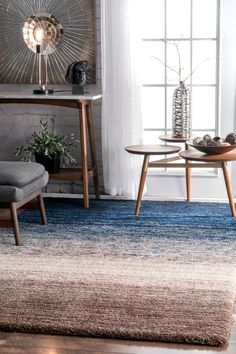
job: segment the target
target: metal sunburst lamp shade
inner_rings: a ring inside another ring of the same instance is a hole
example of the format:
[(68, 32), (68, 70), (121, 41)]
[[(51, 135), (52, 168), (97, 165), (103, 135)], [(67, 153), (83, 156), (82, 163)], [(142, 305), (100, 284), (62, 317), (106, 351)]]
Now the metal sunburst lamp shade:
[(28, 18), (24, 25), (23, 30), (23, 37), (29, 49), (36, 53), (37, 58), (38, 70), (38, 80), (40, 88), (32, 91), (35, 94), (52, 94), (54, 89), (48, 89), (48, 55), (56, 51), (57, 47), (62, 39), (63, 35), (63, 29), (62, 25), (53, 15), (46, 13), (38, 13)]

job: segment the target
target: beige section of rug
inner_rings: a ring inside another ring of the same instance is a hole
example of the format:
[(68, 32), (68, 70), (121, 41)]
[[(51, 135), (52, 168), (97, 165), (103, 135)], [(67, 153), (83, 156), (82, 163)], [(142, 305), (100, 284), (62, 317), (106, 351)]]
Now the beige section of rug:
[(33, 256), (27, 255), (23, 258), (16, 253), (15, 257), (1, 255), (0, 282), (0, 295), (1, 305), (0, 327), (10, 330), (44, 332), (93, 336), (104, 336), (113, 337), (198, 343), (213, 345), (223, 345), (227, 342), (233, 321), (232, 316), (235, 294), (233, 269), (218, 258), (217, 266), (207, 262), (203, 263), (183, 264), (166, 260), (161, 262), (146, 259), (128, 258), (97, 258), (96, 255), (74, 257)]

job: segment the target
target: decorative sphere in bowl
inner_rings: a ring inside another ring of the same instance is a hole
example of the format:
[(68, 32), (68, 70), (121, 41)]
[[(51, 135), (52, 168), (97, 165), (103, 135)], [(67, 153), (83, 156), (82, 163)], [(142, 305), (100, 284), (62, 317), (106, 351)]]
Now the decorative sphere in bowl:
[(236, 145), (236, 132), (232, 132), (230, 133), (226, 136), (225, 141), (231, 144), (232, 145)]
[(223, 154), (230, 151), (234, 149), (236, 149), (236, 143), (232, 145), (227, 141), (218, 137), (211, 138), (211, 136), (207, 134), (202, 138), (198, 137), (189, 142), (188, 145), (189, 145), (199, 151), (204, 153), (213, 155), (218, 154)]

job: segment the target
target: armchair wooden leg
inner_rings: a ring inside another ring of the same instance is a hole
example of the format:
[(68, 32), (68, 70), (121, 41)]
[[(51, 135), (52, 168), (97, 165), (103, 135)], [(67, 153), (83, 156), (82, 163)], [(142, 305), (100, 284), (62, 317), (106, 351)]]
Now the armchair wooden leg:
[(47, 219), (45, 209), (44, 203), (42, 195), (42, 193), (40, 193), (37, 198), (38, 199), (38, 203), (40, 210), (41, 218), (43, 226), (44, 225), (48, 224), (47, 223)]
[(12, 224), (14, 232), (15, 240), (16, 245), (19, 246), (20, 244), (20, 235), (18, 221), (16, 205), (13, 201), (13, 203), (10, 203), (10, 207), (11, 215)]

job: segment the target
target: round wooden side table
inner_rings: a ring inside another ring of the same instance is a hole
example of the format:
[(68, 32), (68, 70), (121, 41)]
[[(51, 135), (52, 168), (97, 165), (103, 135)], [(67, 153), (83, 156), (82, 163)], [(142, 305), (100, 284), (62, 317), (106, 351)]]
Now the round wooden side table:
[(136, 204), (136, 209), (135, 214), (139, 216), (139, 214), (144, 187), (148, 169), (151, 163), (149, 163), (150, 157), (152, 155), (167, 155), (175, 153), (178, 153), (181, 149), (181, 148), (177, 146), (167, 145), (135, 145), (126, 147), (125, 146), (125, 150), (131, 154), (142, 155), (144, 156), (142, 169), (139, 186), (138, 196)]
[[(158, 137), (163, 141), (173, 143), (181, 143), (185, 144), (185, 149), (188, 150), (189, 148), (188, 144), (186, 143), (192, 138), (175, 138), (171, 136), (173, 135), (162, 135)], [(186, 161), (185, 165), (186, 177), (186, 183), (187, 201), (190, 201), (190, 185), (191, 173), (191, 169), (189, 168), (189, 164), (187, 160)], [(167, 161), (166, 167), (168, 168), (170, 167), (174, 167), (173, 163), (172, 165)], [(172, 162), (175, 161), (179, 160), (180, 158), (178, 155), (174, 161), (172, 158)], [(180, 164), (178, 167), (182, 167)]]
[(172, 135), (168, 134), (167, 135), (163, 135), (159, 136), (160, 139), (166, 142), (172, 142), (172, 143), (174, 142), (183, 143), (187, 144), (187, 140), (188, 142), (191, 138), (192, 137), (188, 138), (182, 138), (172, 137)]
[(233, 150), (229, 152), (223, 154), (213, 155), (208, 155), (198, 151), (192, 149), (190, 150), (183, 151), (179, 153), (180, 156), (187, 161), (194, 161), (212, 163), (219, 163), (221, 166), (223, 171), (226, 188), (232, 215), (234, 217), (236, 217), (236, 213), (235, 209), (234, 200), (232, 192), (232, 188), (228, 171), (227, 166), (227, 162), (236, 160), (236, 149)]

